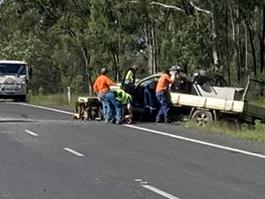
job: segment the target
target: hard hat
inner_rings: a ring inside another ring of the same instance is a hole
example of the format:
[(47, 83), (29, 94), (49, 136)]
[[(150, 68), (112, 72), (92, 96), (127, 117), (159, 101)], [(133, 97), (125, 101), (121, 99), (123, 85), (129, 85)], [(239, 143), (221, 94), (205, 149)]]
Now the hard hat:
[(106, 69), (108, 68), (103, 67), (100, 72), (102, 74), (106, 74), (108, 70)]
[(182, 70), (183, 69), (179, 66), (177, 65), (173, 65), (175, 66), (172, 66), (170, 70), (173, 71), (178, 71), (178, 72)]

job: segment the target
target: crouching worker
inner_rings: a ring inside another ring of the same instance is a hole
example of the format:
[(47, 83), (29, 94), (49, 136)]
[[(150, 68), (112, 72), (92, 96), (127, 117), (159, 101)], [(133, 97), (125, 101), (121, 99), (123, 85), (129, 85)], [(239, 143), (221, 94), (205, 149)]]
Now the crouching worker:
[(106, 94), (106, 99), (108, 104), (110, 108), (108, 114), (109, 118), (110, 118), (109, 122), (118, 124), (122, 124), (125, 121), (131, 123), (132, 117), (132, 108), (131, 103), (132, 99), (131, 95), (127, 93), (123, 90), (119, 88), (118, 89), (114, 89), (110, 90), (111, 91)]

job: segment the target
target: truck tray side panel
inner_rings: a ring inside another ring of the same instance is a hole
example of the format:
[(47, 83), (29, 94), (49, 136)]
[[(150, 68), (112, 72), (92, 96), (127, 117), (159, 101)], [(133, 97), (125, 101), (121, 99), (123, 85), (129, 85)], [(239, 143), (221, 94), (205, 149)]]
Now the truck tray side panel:
[(243, 113), (245, 103), (242, 101), (231, 100), (221, 99), (209, 97), (204, 97), (186, 94), (174, 93), (171, 92), (170, 95), (172, 104), (178, 106), (187, 106), (201, 108), (216, 110), (222, 111), (239, 113)]

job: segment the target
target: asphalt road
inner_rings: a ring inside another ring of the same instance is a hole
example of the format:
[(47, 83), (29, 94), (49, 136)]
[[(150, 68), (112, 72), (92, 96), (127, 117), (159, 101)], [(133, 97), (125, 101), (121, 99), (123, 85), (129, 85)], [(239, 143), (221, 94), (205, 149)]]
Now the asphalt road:
[(263, 144), (243, 141), (226, 137), (201, 133), (183, 128), (177, 125), (160, 125), (139, 123), (132, 126), (121, 126), (92, 121), (73, 121), (71, 115), (67, 112), (56, 112), (52, 110), (45, 110), (35, 107), (30, 107), (23, 104), (0, 102), (0, 198), (15, 199), (161, 199), (165, 198), (174, 199), (265, 199), (265, 148)]

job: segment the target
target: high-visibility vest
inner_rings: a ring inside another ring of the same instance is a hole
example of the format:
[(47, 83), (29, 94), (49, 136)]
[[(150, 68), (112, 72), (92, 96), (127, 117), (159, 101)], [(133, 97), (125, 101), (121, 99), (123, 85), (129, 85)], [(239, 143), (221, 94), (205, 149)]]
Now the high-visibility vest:
[(120, 89), (115, 89), (114, 92), (116, 92), (116, 99), (121, 102), (121, 104), (125, 105), (126, 104), (130, 103), (132, 100), (132, 99), (131, 95), (127, 93), (123, 90), (119, 88)]
[(130, 67), (127, 71), (122, 83), (122, 85), (125, 84), (129, 84), (127, 83), (134, 84), (135, 84), (135, 73), (136, 73), (135, 69), (131, 68)]

